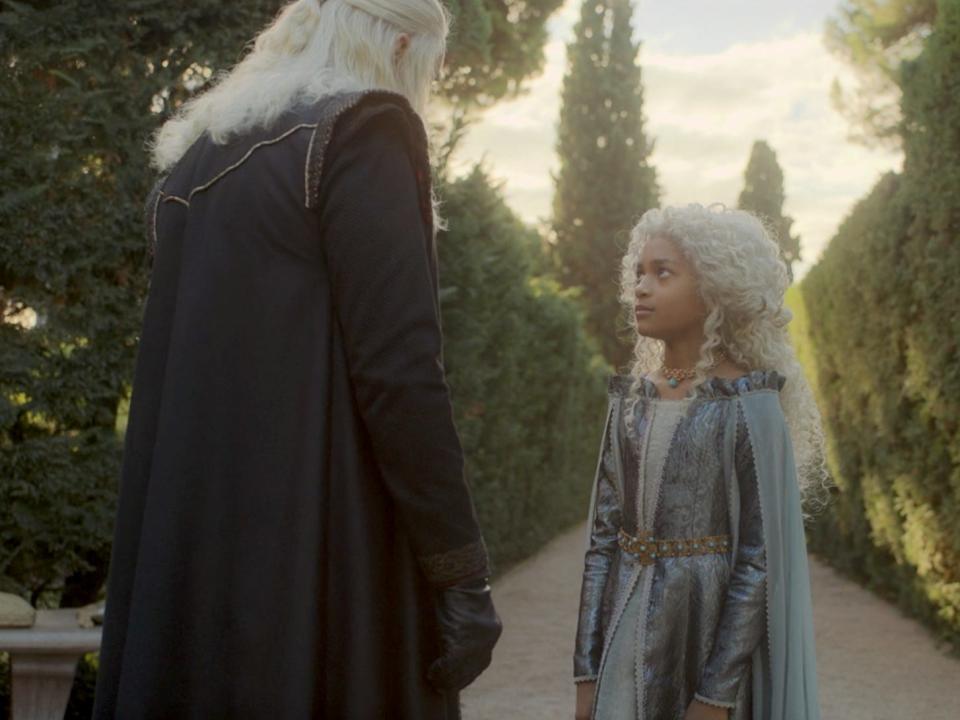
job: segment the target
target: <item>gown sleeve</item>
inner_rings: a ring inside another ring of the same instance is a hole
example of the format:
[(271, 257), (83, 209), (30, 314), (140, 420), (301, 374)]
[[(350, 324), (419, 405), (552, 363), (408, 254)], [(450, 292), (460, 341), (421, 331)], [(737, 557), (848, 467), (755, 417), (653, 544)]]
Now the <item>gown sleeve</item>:
[(430, 264), (431, 240), (422, 214), (409, 136), (411, 120), (398, 108), (389, 106), (381, 112), (373, 113), (344, 137), (333, 136), (320, 190), (320, 228), (323, 256), (330, 278), (334, 308), (343, 339), (355, 399), (388, 494), (393, 498), (424, 575), (437, 588), (490, 575), (489, 563), (464, 470), (464, 458), (442, 362), (440, 311)]
[(611, 397), (607, 418), (603, 431), (597, 468), (593, 484), (587, 546), (584, 563), (574, 659), (574, 682), (584, 682), (597, 680), (604, 639), (603, 598), (613, 558), (618, 546), (617, 535), (621, 525), (620, 501), (615, 484), (615, 465), (611, 437), (616, 399)]
[(739, 533), (737, 552), (712, 650), (703, 669), (695, 698), (709, 704), (730, 708), (734, 707), (739, 684), (750, 669), (751, 656), (763, 637), (766, 626), (766, 588), (767, 568), (758, 480), (754, 458), (754, 453), (744, 417), (742, 403), (737, 401), (737, 438), (735, 457), (735, 466), (740, 498)]

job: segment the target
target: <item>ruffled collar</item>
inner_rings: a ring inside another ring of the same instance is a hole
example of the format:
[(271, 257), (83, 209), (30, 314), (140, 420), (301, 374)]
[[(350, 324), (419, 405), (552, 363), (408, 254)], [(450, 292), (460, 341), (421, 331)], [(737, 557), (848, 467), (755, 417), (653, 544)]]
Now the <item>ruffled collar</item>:
[[(772, 370), (754, 370), (734, 378), (710, 377), (694, 388), (693, 394), (688, 398), (713, 398), (734, 396), (761, 389), (771, 389), (779, 392), (787, 379), (778, 371)], [(609, 376), (608, 391), (612, 394), (627, 396), (634, 379), (629, 375), (620, 374)], [(661, 400), (659, 391), (654, 382), (645, 377), (641, 379), (640, 396), (649, 399)]]

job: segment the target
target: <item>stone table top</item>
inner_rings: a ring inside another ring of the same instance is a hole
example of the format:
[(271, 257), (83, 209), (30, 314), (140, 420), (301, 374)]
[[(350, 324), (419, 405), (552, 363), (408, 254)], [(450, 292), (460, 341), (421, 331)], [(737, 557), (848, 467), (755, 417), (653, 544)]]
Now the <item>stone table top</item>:
[(80, 653), (93, 652), (99, 649), (101, 640), (101, 627), (85, 628), (78, 625), (76, 608), (64, 608), (66, 609), (37, 610), (34, 626), (28, 627), (0, 628), (0, 651), (14, 653), (24, 653), (37, 654), (75, 652)]

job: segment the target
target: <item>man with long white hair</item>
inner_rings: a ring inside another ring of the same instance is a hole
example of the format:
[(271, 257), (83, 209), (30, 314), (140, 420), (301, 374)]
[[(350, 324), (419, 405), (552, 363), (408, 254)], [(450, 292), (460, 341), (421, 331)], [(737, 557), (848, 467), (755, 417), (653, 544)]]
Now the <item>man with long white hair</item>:
[(422, 117), (443, 58), (450, 19), (438, 0), (297, 0), (285, 7), (238, 65), (178, 111), (155, 135), (152, 160), (161, 174), (146, 208), (153, 261), (125, 444), (94, 715), (104, 718), (313, 718), (447, 720), (459, 717), (459, 692), (486, 668), (502, 628), (490, 598), (488, 558), (467, 483), (443, 365), (429, 145)]

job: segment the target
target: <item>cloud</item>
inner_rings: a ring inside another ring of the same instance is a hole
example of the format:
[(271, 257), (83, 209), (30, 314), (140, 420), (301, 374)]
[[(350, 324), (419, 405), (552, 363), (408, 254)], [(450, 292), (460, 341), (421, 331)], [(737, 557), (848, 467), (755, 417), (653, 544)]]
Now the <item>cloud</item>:
[[(848, 70), (824, 49), (819, 32), (804, 32), (759, 41), (733, 44), (720, 51), (705, 53), (670, 53), (660, 41), (654, 50), (641, 50), (640, 60), (644, 71), (646, 130), (656, 143), (652, 160), (657, 169), (666, 204), (720, 201), (734, 206), (742, 186), (742, 175), (754, 140), (766, 139), (776, 151), (785, 175), (786, 213), (795, 218), (794, 229), (801, 235), (803, 260), (796, 269), (800, 276), (811, 266), (855, 202), (865, 194), (883, 172), (900, 166), (899, 154), (868, 150), (847, 141), (848, 123), (832, 109), (828, 92), (834, 77), (848, 78)], [(531, 222), (549, 215), (553, 187), (550, 175), (558, 166), (554, 147), (562, 81), (566, 63), (566, 41), (576, 17), (570, 3), (552, 20), (544, 74), (530, 82), (528, 95), (499, 105), (487, 112), (465, 139), (454, 166), (465, 167), (483, 155), (495, 176), (504, 179), (507, 199), (521, 217)]]
[(753, 140), (766, 139), (776, 151), (785, 174), (786, 212), (795, 218), (795, 227), (801, 236), (804, 261), (796, 268), (801, 276), (817, 257), (855, 201), (866, 193), (882, 172), (900, 166), (900, 157), (896, 153), (870, 151), (847, 141), (848, 125), (832, 108), (828, 90), (834, 77), (847, 77), (847, 70), (824, 49), (818, 33), (802, 33), (790, 37), (731, 46), (722, 52), (699, 55), (649, 54), (643, 59), (649, 132), (658, 140), (652, 160), (659, 169), (666, 202), (721, 201), (734, 205), (742, 186), (742, 176)]

